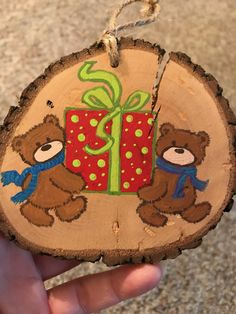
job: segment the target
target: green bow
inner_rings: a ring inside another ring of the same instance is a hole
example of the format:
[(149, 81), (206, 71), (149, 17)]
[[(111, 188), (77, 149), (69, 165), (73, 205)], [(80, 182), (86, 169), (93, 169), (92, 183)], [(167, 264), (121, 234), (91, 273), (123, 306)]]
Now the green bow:
[[(81, 67), (78, 72), (78, 76), (81, 81), (85, 81), (102, 83), (103, 85), (87, 90), (82, 97), (82, 102), (91, 108), (97, 110), (107, 110), (108, 112), (97, 125), (96, 136), (105, 141), (104, 147), (97, 149), (93, 149), (88, 145), (85, 146), (85, 150), (88, 154), (95, 155), (99, 155), (109, 151), (111, 152), (110, 161), (110, 176), (109, 191), (114, 194), (120, 192), (120, 139), (122, 127), (122, 116), (124, 113), (140, 111), (148, 102), (150, 99), (150, 93), (137, 90), (130, 95), (122, 107), (121, 105), (122, 87), (120, 80), (118, 79), (116, 75), (110, 72), (102, 70), (92, 70), (93, 65), (96, 64), (96, 61), (86, 61)], [(113, 121), (112, 126), (111, 134), (107, 134), (105, 129), (106, 125), (109, 121)]]

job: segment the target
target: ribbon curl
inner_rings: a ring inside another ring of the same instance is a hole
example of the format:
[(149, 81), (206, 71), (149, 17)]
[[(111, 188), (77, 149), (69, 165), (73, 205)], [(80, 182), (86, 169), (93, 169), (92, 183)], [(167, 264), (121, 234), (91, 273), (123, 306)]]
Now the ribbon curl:
[(81, 81), (96, 82), (105, 84), (107, 86), (101, 86), (90, 89), (83, 94), (82, 98), (82, 102), (91, 108), (96, 110), (99, 109), (107, 110), (108, 114), (104, 116), (98, 124), (96, 132), (96, 136), (105, 141), (105, 145), (101, 148), (97, 149), (93, 149), (88, 145), (85, 146), (85, 150), (88, 154), (95, 155), (100, 155), (110, 150), (114, 144), (115, 138), (117, 138), (121, 130), (113, 130), (112, 134), (107, 134), (105, 128), (107, 123), (119, 115), (130, 112), (140, 111), (150, 100), (150, 93), (137, 90), (130, 95), (122, 107), (121, 103), (120, 103), (122, 95), (122, 86), (120, 81), (114, 73), (102, 70), (92, 70), (92, 67), (98, 62), (94, 61), (87, 61), (81, 67), (78, 72), (78, 76)]

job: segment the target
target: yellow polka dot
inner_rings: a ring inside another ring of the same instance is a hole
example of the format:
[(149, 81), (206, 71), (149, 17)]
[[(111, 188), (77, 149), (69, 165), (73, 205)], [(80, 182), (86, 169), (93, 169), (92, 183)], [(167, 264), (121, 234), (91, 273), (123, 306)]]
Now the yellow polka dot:
[(131, 181), (135, 181), (135, 178), (131, 178)]
[(68, 140), (67, 143), (70, 144), (73, 142), (70, 140)]
[(143, 164), (146, 164), (148, 162), (145, 160), (144, 159)]
[(84, 142), (86, 138), (84, 134), (82, 133), (81, 132), (78, 136), (78, 140), (81, 142)]
[(125, 143), (124, 142), (123, 147), (126, 147), (128, 145)]
[(70, 133), (73, 134), (74, 132), (74, 130), (70, 130)]
[(132, 145), (135, 147), (138, 145), (135, 143)]
[(143, 174), (142, 173), (142, 169), (141, 168), (137, 168), (136, 170), (136, 174), (139, 175)]
[(127, 159), (131, 159), (133, 155), (132, 152), (128, 151), (127, 151), (125, 155)]
[(142, 121), (138, 121), (139, 126), (141, 123), (142, 125)]
[(85, 156), (84, 159), (88, 159), (88, 156)]
[(128, 189), (130, 186), (129, 182), (124, 182), (123, 187), (126, 189)]
[(153, 119), (151, 118), (149, 118), (147, 122), (148, 122), (149, 125), (152, 125), (153, 123)]
[(80, 160), (76, 159), (74, 161), (73, 159), (72, 165), (73, 163), (73, 167), (77, 168), (80, 167), (81, 163)]
[(100, 114), (99, 112), (99, 116), (102, 116), (101, 112)]
[(121, 173), (125, 173), (125, 170), (121, 170)]
[(143, 153), (141, 154), (145, 154), (144, 155), (148, 153), (148, 151), (149, 151), (147, 147), (142, 147), (141, 152)]
[(83, 128), (83, 126), (80, 126), (79, 129), (82, 130)]
[(133, 116), (132, 115), (128, 115), (126, 118), (126, 121), (130, 123), (133, 121)]
[(148, 179), (144, 179), (143, 182), (146, 182), (147, 180)]
[(77, 115), (73, 115), (71, 116), (71, 120), (74, 124), (75, 123), (79, 122), (79, 116)]
[(89, 175), (89, 179), (92, 181), (95, 181), (97, 178), (96, 174), (92, 173)]
[(88, 115), (86, 112), (85, 116), (87, 117)]
[(135, 136), (137, 137), (141, 137), (143, 135), (143, 131), (141, 129), (137, 129), (135, 132)]
[(98, 167), (102, 168), (105, 167), (106, 163), (105, 160), (101, 159), (99, 159), (97, 163)]
[(106, 174), (107, 173), (102, 173), (101, 175), (103, 178)]
[(128, 132), (130, 130), (127, 128), (126, 127), (125, 132)]
[(102, 186), (101, 182), (100, 184), (99, 182), (98, 187)]
[(94, 127), (96, 127), (98, 123), (99, 122), (95, 119), (91, 119), (90, 121), (90, 125)]

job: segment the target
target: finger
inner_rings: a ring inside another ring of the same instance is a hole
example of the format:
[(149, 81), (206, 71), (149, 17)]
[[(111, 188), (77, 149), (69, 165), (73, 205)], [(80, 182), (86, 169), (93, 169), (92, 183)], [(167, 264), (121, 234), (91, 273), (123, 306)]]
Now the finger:
[(94, 275), (89, 275), (62, 285), (52, 289), (48, 292), (49, 298), (49, 304), (52, 314), (93, 313), (109, 307), (129, 298), (132, 298), (148, 291), (156, 286), (160, 280), (161, 276), (161, 271), (160, 266), (149, 265), (129, 266), (125, 266), (106, 272)]
[(35, 264), (39, 271), (44, 281), (52, 278), (69, 270), (79, 265), (79, 262), (75, 260), (68, 261), (64, 260), (60, 260), (57, 258), (46, 256), (35, 256), (34, 258)]
[(31, 254), (30, 253), (15, 246), (15, 244), (4, 239), (0, 233), (0, 313), (25, 313), (29, 314), (42, 313), (49, 313), (47, 294), (42, 281), (41, 276), (36, 268)]

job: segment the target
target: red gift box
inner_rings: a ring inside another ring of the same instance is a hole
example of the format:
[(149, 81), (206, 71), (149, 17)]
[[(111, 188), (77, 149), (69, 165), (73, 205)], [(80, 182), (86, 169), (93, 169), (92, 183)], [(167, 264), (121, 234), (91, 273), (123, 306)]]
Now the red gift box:
[[(96, 136), (96, 127), (101, 119), (106, 116), (107, 111), (103, 110), (98, 111), (88, 110), (71, 109), (66, 112), (66, 165), (72, 172), (81, 173), (87, 185), (86, 189), (90, 191), (105, 191), (109, 192), (108, 180), (113, 181), (109, 176), (110, 168), (109, 151), (97, 156), (86, 153), (85, 147), (89, 144), (92, 149), (100, 149), (105, 143), (105, 141)], [(119, 190), (114, 192), (137, 192), (138, 188), (150, 182), (153, 166), (154, 130), (149, 134), (150, 129), (154, 116), (152, 113), (129, 113), (122, 116), (122, 128), (120, 140), (120, 168), (118, 170), (120, 178), (120, 183)], [(111, 134), (112, 121), (108, 121), (105, 128), (107, 133)]]
[(82, 175), (86, 183), (86, 190), (91, 191), (105, 192), (111, 194), (132, 193), (136, 193), (139, 188), (146, 184), (150, 183), (155, 159), (155, 136), (156, 121), (154, 121), (155, 113), (148, 111), (140, 111), (150, 99), (150, 94), (140, 91), (136, 91), (132, 93), (124, 105), (120, 105), (121, 91), (121, 85), (117, 77), (112, 73), (100, 70), (95, 71), (91, 71), (91, 68), (95, 62), (87, 62), (79, 69), (79, 78), (83, 81), (87, 80), (90, 81), (107, 83), (112, 92), (113, 97), (110, 96), (108, 91), (102, 86), (86, 91), (82, 98), (82, 102), (86, 104), (90, 109), (67, 108), (66, 113), (66, 165), (71, 171)]

